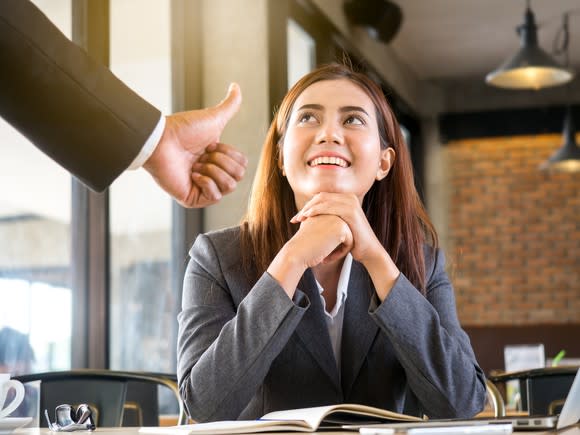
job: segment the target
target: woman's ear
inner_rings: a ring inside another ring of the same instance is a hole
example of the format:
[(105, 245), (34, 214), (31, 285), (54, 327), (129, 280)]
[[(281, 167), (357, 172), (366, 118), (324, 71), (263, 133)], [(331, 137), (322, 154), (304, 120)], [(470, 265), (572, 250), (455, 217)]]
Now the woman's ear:
[(396, 156), (395, 150), (389, 146), (388, 148), (381, 150), (381, 153), (379, 163), (379, 167), (376, 176), (376, 180), (379, 181), (385, 178), (388, 174), (395, 160)]

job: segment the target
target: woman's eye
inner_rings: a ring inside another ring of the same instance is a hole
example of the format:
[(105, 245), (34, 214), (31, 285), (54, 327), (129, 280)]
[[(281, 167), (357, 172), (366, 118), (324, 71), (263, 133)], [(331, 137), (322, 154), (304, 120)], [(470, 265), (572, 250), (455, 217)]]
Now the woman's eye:
[(315, 121), (315, 117), (310, 113), (305, 113), (301, 115), (300, 115), (298, 119), (298, 122), (301, 123), (306, 123), (310, 122)]
[(364, 122), (360, 117), (356, 116), (350, 116), (345, 120), (345, 124), (356, 125), (364, 125)]

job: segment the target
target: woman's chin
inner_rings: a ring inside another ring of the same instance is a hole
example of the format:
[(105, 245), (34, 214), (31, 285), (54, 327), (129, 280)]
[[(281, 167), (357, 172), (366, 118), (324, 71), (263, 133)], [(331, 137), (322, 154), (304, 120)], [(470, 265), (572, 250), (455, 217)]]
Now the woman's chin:
[(313, 188), (306, 192), (296, 193), (294, 195), (297, 208), (299, 210), (316, 195), (322, 193), (354, 194), (358, 197), (361, 203), (364, 196), (359, 194), (359, 192), (354, 192), (353, 189), (347, 189), (349, 188), (333, 185), (320, 185)]
[(328, 183), (330, 184), (322, 184), (312, 189), (312, 197), (316, 194), (324, 192), (327, 193), (353, 193), (352, 190), (344, 186), (337, 186), (335, 182), (334, 184)]

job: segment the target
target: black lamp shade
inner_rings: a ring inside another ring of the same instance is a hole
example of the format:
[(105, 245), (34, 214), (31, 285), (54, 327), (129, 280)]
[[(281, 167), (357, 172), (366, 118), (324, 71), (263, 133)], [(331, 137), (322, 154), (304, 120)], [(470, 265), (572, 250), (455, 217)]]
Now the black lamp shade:
[(486, 79), (487, 83), (499, 87), (513, 89), (538, 89), (560, 85), (569, 81), (573, 78), (573, 74), (568, 70), (561, 67), (546, 53), (536, 45), (532, 46), (522, 46), (519, 51), (493, 72), (487, 75)]
[(580, 171), (580, 149), (577, 144), (575, 138), (575, 131), (571, 107), (568, 107), (566, 113), (564, 124), (564, 129), (563, 133), (564, 143), (540, 168), (567, 172), (575, 172)]
[(538, 89), (561, 85), (573, 79), (573, 72), (561, 66), (549, 55), (538, 46), (536, 25), (533, 12), (528, 8), (526, 12), (524, 24), (516, 28), (521, 40), (521, 46), (516, 54), (486, 76), (486, 82), (491, 85), (504, 88), (517, 89)]
[(388, 0), (345, 0), (343, 4), (343, 10), (350, 24), (362, 27), (367, 30), (371, 37), (385, 43), (389, 43), (399, 30), (402, 22), (402, 12), (399, 6)]

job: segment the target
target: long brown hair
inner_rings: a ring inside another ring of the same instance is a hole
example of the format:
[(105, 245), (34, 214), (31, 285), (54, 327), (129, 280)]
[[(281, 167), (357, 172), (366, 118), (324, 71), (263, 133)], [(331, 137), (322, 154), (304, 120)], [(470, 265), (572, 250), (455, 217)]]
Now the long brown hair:
[(339, 64), (330, 64), (319, 68), (302, 77), (289, 91), (284, 98), (267, 134), (250, 195), (247, 212), (242, 222), (242, 256), (246, 272), (259, 275), (265, 271), (278, 252), (297, 230), (298, 226), (290, 223), (290, 219), (297, 213), (293, 192), (280, 168), (282, 144), (294, 103), (298, 97), (307, 87), (319, 81), (345, 79), (349, 80), (364, 90), (375, 106), (382, 149), (389, 147), (395, 149), (396, 157), (389, 173), (383, 180), (375, 182), (365, 196), (362, 207), (373, 230), (401, 272), (424, 294), (426, 285), (424, 251), (426, 240), (434, 246), (438, 244), (436, 232), (425, 211), (415, 187), (410, 157), (398, 123), (381, 89), (366, 75), (356, 72), (347, 66)]

